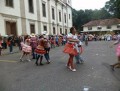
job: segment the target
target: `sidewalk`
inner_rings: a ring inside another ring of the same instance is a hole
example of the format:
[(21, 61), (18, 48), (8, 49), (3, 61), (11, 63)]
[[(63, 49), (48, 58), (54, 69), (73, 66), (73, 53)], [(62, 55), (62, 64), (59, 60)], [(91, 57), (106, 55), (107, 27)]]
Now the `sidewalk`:
[[(8, 49), (2, 49), (2, 55), (1, 56), (7, 55), (11, 54), (9, 51), (9, 47), (6, 48)], [(16, 46), (14, 46), (13, 49), (13, 53), (12, 54), (16, 53), (20, 52), (19, 48)]]

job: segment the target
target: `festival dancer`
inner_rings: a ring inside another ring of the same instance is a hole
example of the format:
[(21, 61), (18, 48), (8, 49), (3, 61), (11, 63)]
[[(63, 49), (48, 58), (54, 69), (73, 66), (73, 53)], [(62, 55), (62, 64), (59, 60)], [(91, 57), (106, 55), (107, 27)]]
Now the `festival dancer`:
[(113, 47), (113, 45), (117, 45), (116, 50), (116, 55), (118, 59), (118, 62), (112, 65), (110, 65), (112, 70), (114, 71), (114, 69), (120, 67), (120, 34), (118, 34), (117, 38), (118, 40), (110, 47)]
[(76, 30), (73, 26), (71, 29), (70, 27), (70, 32), (67, 36), (67, 40), (68, 40), (67, 44), (66, 44), (63, 52), (69, 54), (69, 58), (68, 61), (67, 66), (71, 71), (75, 72), (76, 70), (74, 66), (73, 61), (74, 56), (78, 54), (77, 51), (76, 47), (76, 43), (79, 42), (79, 41), (76, 36)]
[(83, 49), (82, 45), (83, 45), (81, 41), (80, 40), (77, 46), (78, 46), (78, 53), (75, 57), (76, 59), (76, 63), (79, 64), (83, 64), (84, 62), (83, 58), (81, 56), (82, 52), (83, 54)]
[(43, 59), (43, 55), (46, 54), (46, 51), (44, 47), (44, 39), (43, 35), (41, 35), (38, 40), (38, 45), (35, 50), (36, 56), (36, 62), (35, 63), (38, 67), (38, 62), (40, 59), (40, 65), (43, 65), (42, 61)]
[(44, 55), (47, 61), (47, 64), (51, 63), (50, 62), (50, 58), (49, 54), (50, 48), (50, 42), (47, 38), (47, 35), (45, 35), (44, 38), (44, 47), (46, 51), (46, 53)]
[(35, 53), (34, 53), (37, 46), (37, 38), (33, 32), (31, 35), (30, 44), (32, 48), (32, 54), (33, 58), (31, 59), (35, 59), (36, 57)]
[(51, 48), (55, 48), (55, 44), (56, 45), (54, 36), (52, 36), (50, 40)]
[(23, 61), (23, 58), (26, 54), (27, 58), (27, 61), (32, 61), (30, 59), (30, 55), (32, 51), (32, 49), (30, 45), (30, 38), (27, 34), (27, 36), (25, 36), (25, 42), (21, 42), (22, 52), (22, 56), (20, 57), (20, 61)]

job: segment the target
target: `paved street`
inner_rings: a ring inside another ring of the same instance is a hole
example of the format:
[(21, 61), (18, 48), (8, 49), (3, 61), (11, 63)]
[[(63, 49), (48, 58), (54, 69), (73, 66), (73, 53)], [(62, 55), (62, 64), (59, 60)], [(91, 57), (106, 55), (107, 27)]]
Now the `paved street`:
[[(64, 47), (58, 47), (54, 49), (51, 50), (51, 55), (50, 53), (51, 59), (51, 64), (46, 64), (43, 66), (37, 66), (34, 64), (35, 60), (30, 61), (32, 62), (19, 62), (20, 53), (15, 53), (13, 54), (0, 56), (0, 91), (82, 91), (85, 87), (90, 89), (87, 91), (120, 91), (120, 69), (116, 69), (115, 72), (112, 72), (109, 67), (109, 65), (114, 63), (118, 61), (115, 55), (115, 51), (114, 48), (109, 48), (110, 43), (112, 42), (107, 42), (101, 41), (103, 42), (90, 42), (88, 47), (84, 47), (84, 51), (83, 56), (86, 62), (82, 65), (76, 65), (77, 72), (72, 72), (65, 67), (68, 57), (68, 55), (67, 55), (62, 52), (63, 48)], [(44, 58), (44, 63), (46, 62)]]

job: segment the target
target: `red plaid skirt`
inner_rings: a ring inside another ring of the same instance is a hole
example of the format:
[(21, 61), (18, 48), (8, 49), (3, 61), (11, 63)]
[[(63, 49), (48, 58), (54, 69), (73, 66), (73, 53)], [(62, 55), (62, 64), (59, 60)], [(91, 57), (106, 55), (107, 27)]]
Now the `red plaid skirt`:
[(43, 48), (45, 47), (39, 46), (35, 49), (35, 52), (38, 54), (46, 54), (46, 50)]
[(64, 48), (63, 52), (69, 54), (73, 55), (77, 55), (78, 54), (76, 49), (74, 48), (74, 44), (67, 43)]

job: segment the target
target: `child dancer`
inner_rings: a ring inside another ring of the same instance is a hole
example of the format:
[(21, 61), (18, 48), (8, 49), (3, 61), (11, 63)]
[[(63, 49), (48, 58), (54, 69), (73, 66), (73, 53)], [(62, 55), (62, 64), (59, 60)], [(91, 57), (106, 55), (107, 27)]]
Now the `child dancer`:
[(30, 61), (32, 61), (30, 59), (30, 55), (32, 51), (32, 49), (30, 45), (30, 37), (27, 35), (25, 38), (25, 42), (21, 42), (22, 52), (22, 54), (20, 58), (20, 61), (23, 61), (23, 57), (26, 56), (27, 56), (27, 60)]
[[(76, 59), (76, 63), (79, 64), (81, 63), (82, 65), (84, 62), (84, 61), (82, 57), (81, 56), (81, 55), (83, 52), (82, 42), (81, 41), (76, 45), (77, 51), (78, 49), (78, 53), (75, 57)], [(79, 48), (77, 48), (77, 47), (78, 47)]]

